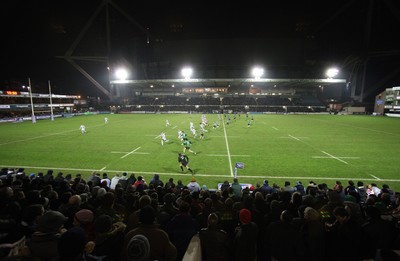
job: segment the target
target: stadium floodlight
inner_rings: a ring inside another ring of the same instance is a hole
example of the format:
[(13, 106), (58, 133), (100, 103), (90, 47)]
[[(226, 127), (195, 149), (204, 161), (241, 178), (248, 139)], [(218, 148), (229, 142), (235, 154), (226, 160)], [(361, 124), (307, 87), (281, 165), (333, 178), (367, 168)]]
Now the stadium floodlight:
[(252, 74), (255, 78), (256, 79), (260, 79), (261, 77), (264, 73), (264, 69), (259, 67), (255, 67), (254, 69), (253, 67)]
[(329, 79), (331, 79), (336, 76), (339, 72), (340, 71), (336, 68), (331, 68), (326, 71), (326, 75), (327, 75)]
[(127, 70), (123, 68), (120, 68), (115, 71), (115, 75), (118, 79), (119, 80), (123, 81), (127, 79), (128, 75), (128, 74)]
[(181, 72), (183, 77), (188, 80), (188, 78), (189, 80), (193, 72), (192, 68), (188, 67), (186, 67), (182, 69)]

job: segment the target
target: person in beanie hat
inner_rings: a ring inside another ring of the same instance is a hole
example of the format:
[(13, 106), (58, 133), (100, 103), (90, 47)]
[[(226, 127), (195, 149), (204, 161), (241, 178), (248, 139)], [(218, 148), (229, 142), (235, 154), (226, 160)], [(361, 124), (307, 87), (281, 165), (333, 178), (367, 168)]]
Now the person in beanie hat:
[(239, 219), (241, 224), (237, 227), (233, 243), (234, 256), (234, 260), (255, 260), (257, 255), (257, 240), (259, 231), (258, 227), (252, 220), (252, 212), (248, 209), (244, 208), (239, 211)]

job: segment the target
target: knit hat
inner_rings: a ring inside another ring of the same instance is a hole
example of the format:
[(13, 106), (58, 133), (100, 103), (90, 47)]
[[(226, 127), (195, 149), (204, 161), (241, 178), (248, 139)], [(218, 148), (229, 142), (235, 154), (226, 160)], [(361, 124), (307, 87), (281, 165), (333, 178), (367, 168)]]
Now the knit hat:
[(196, 182), (196, 180), (194, 176), (193, 177), (192, 175), (191, 182)]
[(79, 223), (84, 224), (84, 225), (93, 222), (94, 216), (92, 211), (88, 209), (82, 209), (77, 212), (76, 211), (75, 217), (78, 222), (79, 220)]
[(128, 244), (126, 249), (127, 253), (127, 260), (130, 261), (143, 261), (148, 260), (148, 259), (150, 255), (150, 245), (148, 240), (144, 235), (138, 234), (131, 238), (131, 239)]
[(46, 233), (57, 233), (61, 227), (68, 219), (68, 218), (64, 216), (61, 212), (57, 211), (50, 211), (52, 210), (45, 212), (38, 220), (38, 231)]
[(246, 209), (241, 209), (239, 213), (239, 217), (240, 221), (244, 224), (246, 224), (250, 223), (252, 218), (252, 214), (251, 214), (250, 210)]

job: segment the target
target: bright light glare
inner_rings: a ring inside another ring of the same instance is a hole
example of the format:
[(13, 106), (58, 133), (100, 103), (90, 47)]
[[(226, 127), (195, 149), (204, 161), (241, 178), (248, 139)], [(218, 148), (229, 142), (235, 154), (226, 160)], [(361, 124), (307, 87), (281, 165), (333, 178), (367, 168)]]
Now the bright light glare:
[(338, 74), (339, 70), (335, 68), (330, 68), (332, 69), (328, 69), (326, 73), (326, 75), (329, 77), (327, 78), (332, 78), (336, 76)]
[(264, 74), (264, 70), (261, 68), (257, 67), (253, 69), (252, 72), (252, 73), (255, 78), (256, 79), (260, 79), (263, 74)]
[(128, 72), (124, 69), (117, 69), (115, 73), (116, 77), (120, 80), (126, 80), (128, 76)]
[(185, 68), (183, 68), (181, 72), (185, 79), (190, 79), (191, 75), (192, 75), (193, 71), (191, 68), (187, 67)]

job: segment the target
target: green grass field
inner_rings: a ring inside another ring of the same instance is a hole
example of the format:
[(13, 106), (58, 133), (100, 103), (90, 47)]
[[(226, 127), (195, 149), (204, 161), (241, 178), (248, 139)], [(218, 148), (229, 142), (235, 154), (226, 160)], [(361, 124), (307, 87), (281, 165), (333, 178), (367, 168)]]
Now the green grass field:
[[(218, 129), (212, 129), (212, 123), (218, 120), (217, 115), (206, 115), (210, 124), (204, 140), (193, 139), (189, 130), (191, 120), (199, 133), (200, 114), (170, 114), (144, 115), (132, 114), (126, 115), (113, 114), (107, 115), (110, 123), (104, 124), (104, 115), (79, 116), (70, 118), (61, 118), (53, 120), (39, 120), (35, 125), (30, 122), (0, 124), (0, 167), (24, 167), (26, 173), (45, 172), (49, 169), (66, 174), (70, 173), (74, 176), (78, 173), (87, 176), (94, 171), (105, 172), (111, 177), (116, 173), (126, 172), (144, 176), (147, 182), (157, 172), (165, 183), (171, 176), (176, 180), (181, 179), (186, 185), (192, 176), (188, 173), (181, 174), (176, 155), (184, 149), (177, 137), (178, 129), (186, 131), (192, 143), (192, 148), (198, 155), (187, 153), (190, 159), (190, 164), (200, 185), (206, 185), (210, 188), (216, 188), (217, 184), (226, 180), (233, 181), (235, 162), (244, 162), (245, 168), (236, 170), (240, 183), (262, 183), (265, 178), (281, 187), (286, 179), (293, 183), (299, 180), (306, 184), (311, 180), (320, 183), (325, 182), (331, 188), (337, 179), (347, 186), (348, 180), (362, 181), (366, 184), (373, 182), (379, 185), (386, 184), (400, 192), (400, 119), (384, 117), (331, 115), (253, 115), (254, 123), (248, 129), (246, 116), (242, 115), (234, 121), (231, 115), (231, 124), (227, 125), (221, 121)], [(159, 136), (163, 130), (170, 142), (161, 147), (161, 140)], [(78, 128), (82, 123), (87, 127), (87, 133), (83, 135)], [(165, 126), (166, 118), (171, 124), (170, 128)]]

